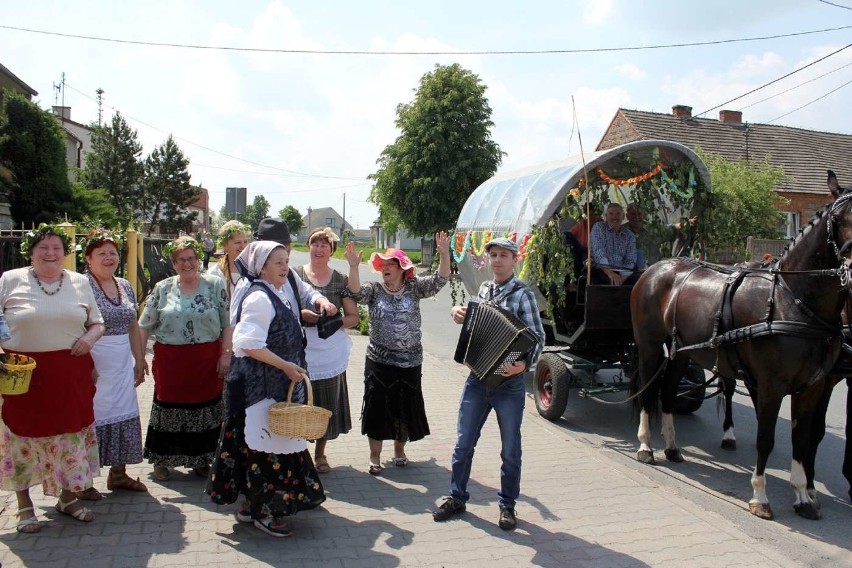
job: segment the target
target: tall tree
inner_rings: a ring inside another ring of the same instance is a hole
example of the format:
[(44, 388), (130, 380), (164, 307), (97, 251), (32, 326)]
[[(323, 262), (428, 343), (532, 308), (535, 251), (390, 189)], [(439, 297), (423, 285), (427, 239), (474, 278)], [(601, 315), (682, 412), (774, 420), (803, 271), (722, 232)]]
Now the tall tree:
[(278, 216), (286, 223), (291, 234), (296, 234), (304, 227), (302, 214), (292, 205), (287, 205), (278, 212)]
[(380, 169), (369, 177), (375, 181), (369, 200), (379, 206), (381, 219), (390, 233), (400, 224), (404, 224), (412, 234), (427, 235), (452, 226), (467, 198), (475, 188), (494, 174), (505, 155), (491, 138), (491, 109), (485, 94), (485, 88), (478, 76), (456, 64), (447, 66), (436, 65), (434, 70), (421, 78), (412, 103), (398, 105), (396, 125), (401, 133), (393, 144), (386, 147), (377, 161)]
[(253, 229), (257, 227), (261, 220), (269, 216), (270, 205), (266, 198), (262, 195), (255, 196), (251, 204), (247, 205), (245, 214), (242, 215), (241, 221)]
[(70, 217), (76, 221), (84, 221), (93, 227), (116, 227), (122, 224), (113, 205), (106, 191), (101, 188), (89, 188), (80, 182), (72, 184), (74, 204)]
[(145, 161), (145, 172), (140, 207), (143, 212), (143, 219), (148, 225), (147, 232), (150, 236), (155, 225), (160, 227), (161, 232), (168, 233), (187, 229), (198, 213), (188, 211), (188, 206), (195, 201), (200, 193), (198, 189), (190, 185), (190, 175), (187, 169), (189, 163), (171, 135), (164, 143), (152, 151)]
[(73, 195), (66, 162), (65, 136), (56, 118), (19, 94), (8, 91), (4, 94), (4, 111), (0, 115), (0, 168), (7, 168), (8, 174), (0, 177), (0, 184), (9, 197), (11, 215), (16, 224), (23, 226), (52, 221), (66, 213), (73, 214)]
[(778, 208), (786, 205), (786, 200), (775, 191), (776, 186), (786, 178), (782, 168), (772, 166), (767, 158), (762, 161), (731, 161), (716, 155), (703, 152), (699, 148), (698, 153), (708, 167), (712, 181), (711, 204), (708, 213), (711, 217), (708, 227), (708, 241), (715, 249), (730, 248), (737, 258), (745, 259), (747, 238), (751, 236), (761, 238), (778, 238), (783, 217)]
[(143, 147), (137, 139), (137, 131), (130, 128), (120, 113), (115, 113), (109, 125), (101, 127), (97, 126), (93, 127), (92, 142), (92, 151), (87, 155), (86, 167), (81, 174), (81, 180), (88, 189), (104, 189), (122, 224), (127, 224), (135, 221), (140, 211), (140, 184), (144, 171), (144, 164), (141, 159)]

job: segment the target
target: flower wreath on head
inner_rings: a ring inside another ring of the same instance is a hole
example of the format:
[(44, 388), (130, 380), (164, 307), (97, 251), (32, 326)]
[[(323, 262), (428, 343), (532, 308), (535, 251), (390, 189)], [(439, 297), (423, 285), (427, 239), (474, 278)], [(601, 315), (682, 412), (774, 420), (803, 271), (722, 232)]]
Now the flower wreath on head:
[(162, 250), (164, 258), (170, 262), (172, 262), (172, 254), (180, 252), (180, 251), (190, 249), (194, 250), (198, 259), (203, 258), (204, 254), (203, 246), (198, 241), (191, 237), (179, 237), (180, 240), (176, 239), (169, 242), (163, 245)]
[(21, 253), (25, 260), (31, 260), (31, 252), (38, 242), (49, 236), (56, 236), (60, 238), (63, 244), (64, 255), (68, 255), (72, 249), (71, 238), (63, 229), (56, 225), (51, 224), (41, 223), (37, 229), (28, 231), (23, 235), (20, 247)]
[(252, 231), (249, 226), (238, 221), (232, 220), (224, 224), (220, 230), (218, 236), (218, 246), (224, 246), (225, 243), (237, 234), (245, 234), (251, 240)]
[(81, 239), (76, 248), (84, 253), (91, 247), (92, 250), (101, 246), (106, 242), (112, 242), (120, 253), (123, 248), (125, 239), (123, 234), (115, 233), (108, 229), (94, 229)]

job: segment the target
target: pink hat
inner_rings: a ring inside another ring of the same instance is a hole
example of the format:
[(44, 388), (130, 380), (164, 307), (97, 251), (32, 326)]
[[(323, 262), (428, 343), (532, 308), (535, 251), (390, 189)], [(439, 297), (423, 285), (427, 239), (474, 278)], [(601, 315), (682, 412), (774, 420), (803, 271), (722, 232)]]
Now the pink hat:
[(413, 275), (414, 266), (413, 262), (408, 257), (403, 250), (394, 248), (388, 248), (384, 254), (375, 251), (370, 258), (370, 264), (374, 272), (380, 273), (382, 272), (381, 265), (383, 261), (394, 259), (398, 261), (402, 270), (406, 272), (406, 277), (409, 277), (408, 273), (410, 270)]

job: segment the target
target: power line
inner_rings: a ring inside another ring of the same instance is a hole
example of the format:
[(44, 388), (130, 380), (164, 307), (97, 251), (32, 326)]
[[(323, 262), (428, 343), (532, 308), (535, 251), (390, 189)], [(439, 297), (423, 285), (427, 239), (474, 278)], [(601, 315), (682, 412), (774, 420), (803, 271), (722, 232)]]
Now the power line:
[(778, 82), (830, 57), (847, 49), (852, 46), (852, 44), (849, 44), (841, 48), (795, 70), (749, 91), (695, 115), (697, 117), (722, 107), (728, 104), (760, 90), (768, 86)]
[(736, 38), (698, 42), (621, 47), (604, 47), (579, 49), (515, 50), (479, 50), (463, 51), (459, 50), (437, 51), (383, 51), (349, 50), (286, 49), (235, 47), (119, 39), (67, 33), (4, 25), (0, 25), (0, 29), (5, 29), (22, 32), (77, 39), (124, 44), (185, 49), (229, 51), (234, 52), (327, 55), (407, 56), (427, 55), (431, 56), (442, 55), (546, 55), (617, 52), (706, 46), (787, 38), (845, 30), (852, 27), (848, 26), (744, 38)]
[(798, 111), (828, 96), (848, 85), (852, 83), (852, 79), (834, 89), (812, 100), (811, 101), (773, 119), (768, 121), (768, 124), (785, 117)]
[(827, 1), (828, 0), (818, 0), (821, 2), (831, 6), (849, 10), (852, 10), (852, 7), (847, 6)]
[(798, 84), (792, 87), (750, 104), (739, 108), (739, 110), (744, 110), (771, 99), (787, 93), (831, 74), (848, 67), (852, 66), (852, 62), (851, 62), (839, 67), (811, 79)]
[[(285, 169), (257, 162), (229, 154), (225, 152), (211, 148), (176, 135), (125, 113), (122, 113), (123, 116), (147, 127), (162, 133), (170, 135), (179, 140), (186, 143), (216, 154), (253, 165), (282, 172), (281, 177), (293, 177), (311, 179), (333, 179), (351, 181), (362, 180), (366, 177), (352, 177), (328, 176)], [(93, 97), (65, 82), (64, 86), (91, 100), (96, 101)], [(105, 105), (109, 108), (117, 112), (121, 112), (115, 106)]]

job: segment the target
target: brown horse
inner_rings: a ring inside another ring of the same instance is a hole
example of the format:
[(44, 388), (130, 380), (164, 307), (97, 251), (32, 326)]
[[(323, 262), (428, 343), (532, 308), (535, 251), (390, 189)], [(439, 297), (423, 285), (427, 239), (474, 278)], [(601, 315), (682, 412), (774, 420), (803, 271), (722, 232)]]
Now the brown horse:
[(783, 397), (791, 394), (793, 459), (790, 480), (795, 493), (794, 510), (803, 517), (817, 519), (820, 515), (813, 488), (813, 467), (826, 398), (826, 375), (831, 371), (840, 350), (840, 316), (848, 291), (850, 267), (843, 255), (852, 244), (852, 194), (841, 189), (833, 172), (829, 172), (829, 188), (834, 201), (800, 234), (772, 269), (722, 267), (685, 259), (664, 260), (648, 269), (636, 284), (630, 296), (634, 335), (639, 355), (638, 372), (633, 378), (632, 389), (640, 394), (639, 461), (654, 464), (648, 421), (660, 403), (666, 459), (677, 463), (684, 460), (676, 444), (672, 412), (679, 379), (683, 376), (690, 359), (704, 368), (714, 370), (722, 376), (741, 380), (756, 392), (758, 460), (752, 477), (753, 496), (749, 503), (750, 512), (762, 518), (774, 518), (765, 490), (765, 468), (774, 444), (774, 431)]

